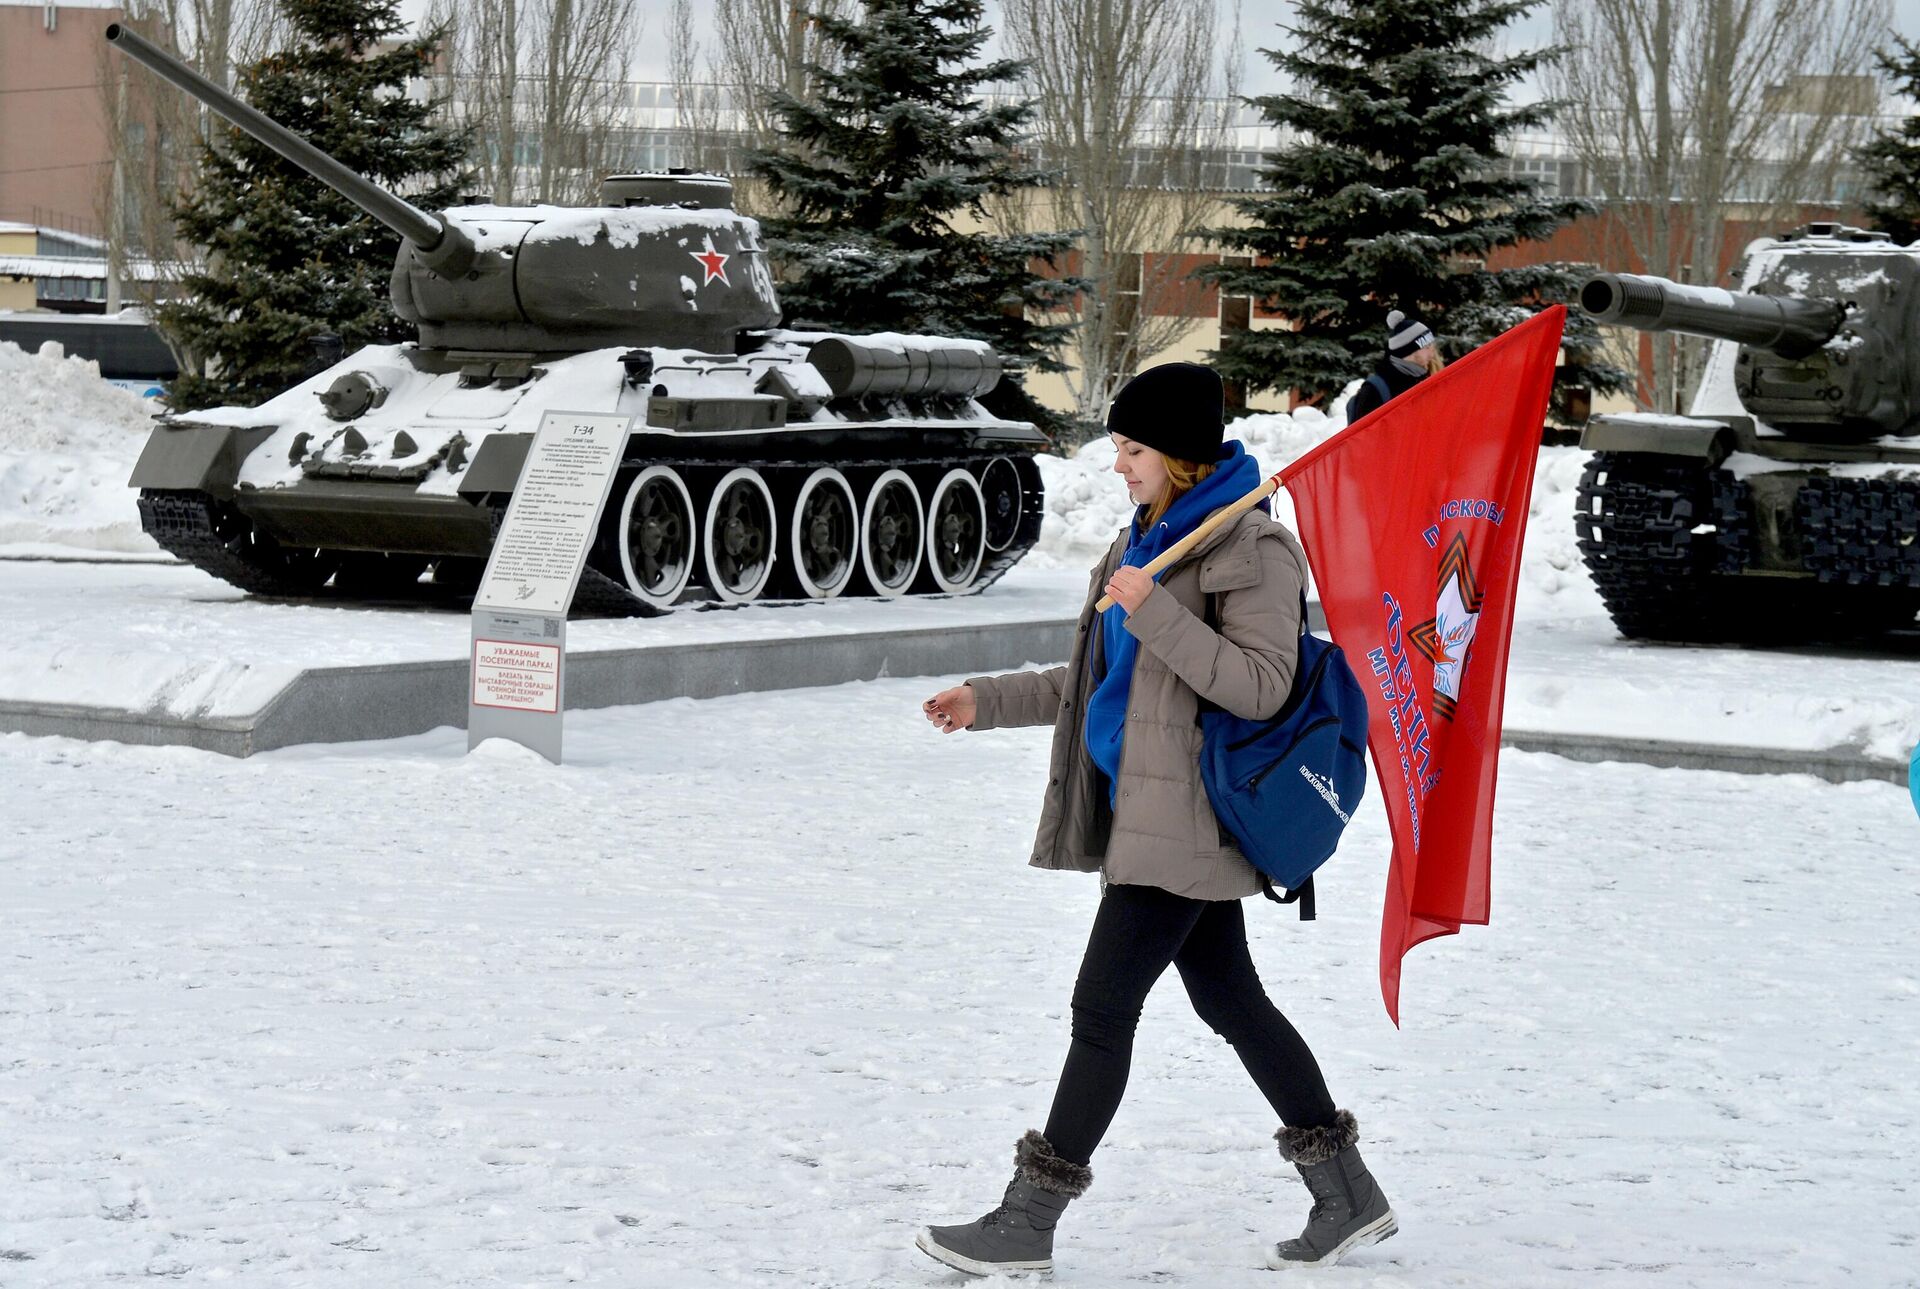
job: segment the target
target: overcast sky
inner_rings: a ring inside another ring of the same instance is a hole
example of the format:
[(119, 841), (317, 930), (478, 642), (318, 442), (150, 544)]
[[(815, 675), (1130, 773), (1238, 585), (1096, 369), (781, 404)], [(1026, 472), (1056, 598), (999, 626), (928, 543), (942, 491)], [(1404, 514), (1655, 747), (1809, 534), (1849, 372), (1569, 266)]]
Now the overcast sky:
[[(1243, 93), (1256, 94), (1278, 89), (1281, 83), (1271, 63), (1257, 52), (1258, 48), (1275, 46), (1283, 40), (1278, 24), (1292, 6), (1285, 0), (1242, 0), (1242, 37), (1246, 53), (1243, 74)], [(671, 0), (636, 0), (645, 25), (633, 76), (641, 80), (667, 80), (669, 75), (666, 39)], [(1544, 4), (1530, 16), (1509, 27), (1509, 47), (1518, 50), (1549, 43), (1552, 32), (1550, 4)], [(1892, 0), (1895, 29), (1910, 39), (1920, 39), (1920, 0)], [(712, 40), (708, 3), (695, 3), (696, 22), (703, 47)], [(403, 12), (416, 18), (426, 10), (426, 0), (402, 0)], [(998, 0), (986, 0), (990, 26), (998, 24)], [(1232, 0), (1217, 0), (1223, 14), (1231, 12)], [(1802, 0), (1806, 3), (1823, 4), (1828, 0)]]

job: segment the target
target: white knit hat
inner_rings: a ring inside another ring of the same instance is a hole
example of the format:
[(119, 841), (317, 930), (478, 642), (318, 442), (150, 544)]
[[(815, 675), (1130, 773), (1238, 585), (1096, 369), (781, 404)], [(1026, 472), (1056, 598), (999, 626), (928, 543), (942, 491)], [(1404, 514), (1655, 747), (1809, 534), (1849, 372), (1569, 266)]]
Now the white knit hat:
[(1405, 358), (1422, 348), (1435, 344), (1434, 334), (1426, 324), (1418, 319), (1410, 317), (1400, 310), (1393, 310), (1387, 315), (1388, 353), (1396, 358)]

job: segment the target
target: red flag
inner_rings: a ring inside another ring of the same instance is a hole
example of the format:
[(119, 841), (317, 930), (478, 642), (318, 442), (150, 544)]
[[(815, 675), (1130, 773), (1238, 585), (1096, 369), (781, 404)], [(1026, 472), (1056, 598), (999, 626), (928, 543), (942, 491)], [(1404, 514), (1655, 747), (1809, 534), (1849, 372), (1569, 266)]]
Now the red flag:
[(1380, 980), (1388, 1015), (1398, 1024), (1401, 959), (1414, 944), (1488, 921), (1491, 830), (1506, 670), (1523, 535), (1565, 310), (1556, 305), (1482, 346), (1308, 453), (1284, 471), (1327, 622), (1370, 697), (1369, 744), (1394, 840), (1381, 933)]

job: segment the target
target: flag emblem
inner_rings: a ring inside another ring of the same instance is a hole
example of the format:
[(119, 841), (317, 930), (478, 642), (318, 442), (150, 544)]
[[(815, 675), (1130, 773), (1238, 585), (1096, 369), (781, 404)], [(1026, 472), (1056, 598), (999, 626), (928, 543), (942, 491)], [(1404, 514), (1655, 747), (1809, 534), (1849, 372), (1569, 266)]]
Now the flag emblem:
[(1433, 665), (1433, 715), (1450, 721), (1454, 718), (1469, 655), (1481, 614), (1484, 597), (1473, 571), (1465, 534), (1454, 533), (1438, 565), (1435, 617), (1408, 629), (1409, 640)]

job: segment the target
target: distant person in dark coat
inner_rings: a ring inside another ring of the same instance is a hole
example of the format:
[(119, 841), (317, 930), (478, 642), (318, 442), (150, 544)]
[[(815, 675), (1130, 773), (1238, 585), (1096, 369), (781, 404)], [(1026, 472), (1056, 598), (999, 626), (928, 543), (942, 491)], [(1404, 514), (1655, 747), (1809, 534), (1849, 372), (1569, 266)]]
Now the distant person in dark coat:
[(1346, 406), (1346, 419), (1350, 425), (1443, 368), (1445, 362), (1439, 355), (1434, 334), (1425, 323), (1398, 310), (1388, 313), (1386, 353)]

